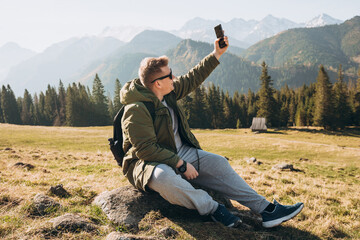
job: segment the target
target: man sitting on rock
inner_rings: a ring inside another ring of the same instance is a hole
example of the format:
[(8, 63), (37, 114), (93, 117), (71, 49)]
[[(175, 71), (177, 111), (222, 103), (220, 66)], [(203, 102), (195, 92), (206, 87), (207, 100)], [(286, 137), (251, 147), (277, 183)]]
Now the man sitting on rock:
[[(190, 130), (185, 114), (177, 102), (196, 89), (210, 74), (219, 64), (219, 58), (229, 47), (219, 48), (219, 38), (215, 42), (214, 51), (206, 57), (185, 75), (178, 77), (174, 76), (171, 69), (168, 65), (168, 58), (164, 56), (157, 58), (146, 58), (142, 60), (139, 70), (139, 77), (125, 84), (120, 93), (121, 103), (126, 105), (122, 119), (122, 125), (124, 142), (123, 146), (125, 154), (123, 161), (123, 172), (133, 186), (144, 191), (151, 189), (157, 192), (170, 203), (197, 210), (200, 215), (210, 215), (213, 220), (221, 223), (228, 227), (235, 227), (242, 223), (240, 219), (232, 214), (221, 204), (212, 199), (206, 191), (194, 188), (191, 183), (216, 191), (225, 197), (239, 202), (262, 216), (264, 227), (268, 228), (276, 226), (296, 216), (303, 209), (303, 202), (288, 206), (282, 205), (275, 201), (271, 203), (257, 193), (237, 174), (224, 157), (202, 150), (197, 140)], [(154, 107), (155, 117), (151, 114), (144, 102), (151, 102)], [(228, 40), (225, 36), (225, 41), (228, 46)]]

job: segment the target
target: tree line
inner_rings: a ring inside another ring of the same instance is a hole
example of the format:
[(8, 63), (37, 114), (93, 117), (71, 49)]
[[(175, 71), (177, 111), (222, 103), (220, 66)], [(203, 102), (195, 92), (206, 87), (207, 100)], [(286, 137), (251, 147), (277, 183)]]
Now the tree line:
[[(279, 90), (273, 88), (273, 81), (268, 73), (267, 66), (264, 61), (259, 83), (261, 87), (258, 92), (252, 92), (250, 88), (247, 94), (241, 94), (236, 91), (233, 96), (211, 83), (206, 87), (202, 85), (180, 102), (183, 106), (191, 128), (246, 128), (250, 126), (254, 117), (266, 117), (268, 127), (303, 126), (321, 126), (327, 129), (342, 129), (350, 125), (360, 126), (360, 68), (356, 82), (345, 83), (341, 64), (339, 68), (336, 81), (333, 85), (324, 67), (320, 66), (316, 82), (296, 89), (291, 89), (286, 85)], [(8, 123), (30, 125), (63, 126), (102, 126), (112, 124), (112, 120), (121, 107), (120, 100), (120, 92), (121, 86), (120, 81), (116, 78), (113, 98), (105, 95), (104, 87), (97, 73), (91, 89), (79, 83), (69, 84), (66, 89), (60, 79), (58, 89), (49, 85), (46, 91), (33, 96), (25, 89), (23, 97), (16, 98), (10, 86), (2, 86), (0, 93), (0, 123)]]

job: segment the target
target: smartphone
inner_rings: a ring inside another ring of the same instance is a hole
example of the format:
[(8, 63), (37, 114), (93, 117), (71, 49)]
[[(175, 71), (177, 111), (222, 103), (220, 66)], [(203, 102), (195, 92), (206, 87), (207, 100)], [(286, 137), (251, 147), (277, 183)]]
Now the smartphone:
[(217, 38), (220, 38), (219, 45), (220, 48), (223, 48), (227, 46), (227, 45), (224, 40), (224, 34), (221, 24), (218, 25), (214, 27), (214, 28), (216, 35)]

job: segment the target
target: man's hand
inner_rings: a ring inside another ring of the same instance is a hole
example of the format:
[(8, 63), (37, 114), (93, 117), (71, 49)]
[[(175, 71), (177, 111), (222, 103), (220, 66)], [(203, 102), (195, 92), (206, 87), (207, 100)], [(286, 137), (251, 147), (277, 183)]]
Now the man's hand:
[(214, 45), (214, 50), (213, 52), (215, 57), (219, 60), (219, 59), (223, 53), (225, 53), (229, 45), (228, 41), (228, 37), (226, 36), (224, 36), (224, 40), (227, 45), (226, 47), (222, 48), (219, 47), (219, 43), (220, 39), (216, 39)]
[(187, 180), (191, 180), (197, 178), (199, 174), (198, 173), (197, 171), (192, 164), (188, 163), (187, 164), (187, 171), (186, 169), (185, 173), (183, 173)]

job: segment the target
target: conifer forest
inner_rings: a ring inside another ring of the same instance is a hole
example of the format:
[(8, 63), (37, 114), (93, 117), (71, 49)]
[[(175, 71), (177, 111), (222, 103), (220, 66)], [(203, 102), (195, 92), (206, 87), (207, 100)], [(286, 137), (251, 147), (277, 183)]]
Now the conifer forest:
[[(279, 90), (274, 88), (272, 79), (268, 72), (267, 65), (263, 61), (261, 74), (257, 80), (260, 87), (257, 93), (249, 89), (246, 95), (235, 91), (232, 96), (213, 84), (206, 84), (206, 82), (192, 93), (180, 101), (185, 110), (190, 126), (194, 128), (220, 129), (225, 128), (250, 128), (253, 117), (266, 117), (268, 127), (309, 126), (319, 126), (330, 130), (343, 129), (347, 126), (360, 126), (360, 69), (358, 70), (356, 82), (345, 82), (341, 65), (339, 67), (336, 82), (332, 84), (324, 67), (320, 65), (315, 82), (296, 89), (290, 89), (286, 84)], [(32, 96), (25, 88), (23, 96), (16, 97), (10, 85), (2, 86), (0, 92), (0, 123), (5, 123), (29, 125), (60, 126), (98, 126), (111, 125), (114, 117), (121, 107), (119, 93), (122, 86), (117, 78), (114, 85), (114, 98), (105, 93), (104, 86), (96, 73), (91, 89), (80, 83), (74, 83), (64, 86), (60, 79), (58, 88), (48, 85), (45, 92), (36, 93)]]

